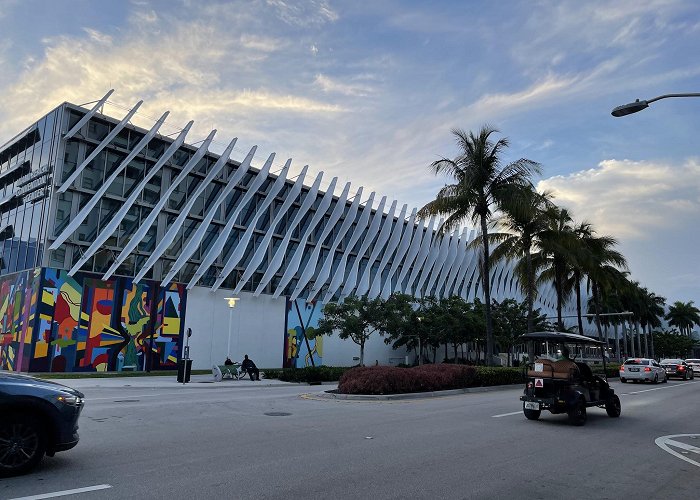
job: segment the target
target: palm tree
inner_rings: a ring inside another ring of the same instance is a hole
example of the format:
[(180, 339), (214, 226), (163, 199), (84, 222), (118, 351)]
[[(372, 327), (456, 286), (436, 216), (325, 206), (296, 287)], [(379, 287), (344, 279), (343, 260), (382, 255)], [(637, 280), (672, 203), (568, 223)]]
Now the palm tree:
[(694, 306), (694, 302), (690, 301), (686, 303), (677, 300), (674, 304), (669, 307), (669, 310), (665, 317), (668, 321), (669, 325), (677, 327), (681, 333), (690, 336), (694, 325), (700, 326), (700, 309)]
[(443, 215), (447, 217), (440, 229), (443, 233), (449, 233), (469, 218), (480, 225), (483, 250), (481, 261), (480, 281), (482, 286), (485, 309), (486, 329), (487, 363), (492, 365), (494, 350), (494, 339), (491, 313), (489, 244), (488, 239), (488, 224), (493, 215), (493, 210), (501, 209), (505, 203), (523, 189), (532, 189), (531, 176), (540, 172), (540, 165), (528, 159), (521, 159), (503, 166), (500, 156), (509, 144), (505, 137), (494, 142), (490, 138), (497, 130), (485, 124), (477, 134), (459, 129), (452, 130), (459, 148), (459, 155), (453, 159), (443, 158), (432, 163), (430, 167), (435, 174), (445, 173), (454, 183), (447, 185), (440, 190), (435, 199), (424, 206), (419, 213), (419, 217), (424, 218), (434, 215)]
[(602, 340), (602, 334), (600, 318), (600, 298), (601, 290), (610, 287), (615, 287), (626, 281), (625, 274), (627, 270), (626, 260), (623, 255), (613, 248), (617, 245), (617, 240), (610, 236), (596, 236), (592, 230), (582, 238), (583, 255), (580, 259), (591, 286), (592, 297), (594, 302), (594, 310), (599, 340)]
[(560, 331), (564, 330), (562, 315), (563, 304), (571, 292), (569, 277), (575, 250), (575, 236), (572, 225), (572, 217), (567, 209), (551, 206), (545, 210), (544, 215), (548, 227), (539, 234), (538, 250), (532, 256), (534, 269), (540, 273), (537, 280), (538, 284), (547, 283), (552, 283), (555, 289), (557, 302), (557, 324)]
[(654, 358), (655, 354), (653, 339), (652, 328), (661, 328), (661, 319), (664, 315), (664, 308), (666, 300), (664, 297), (658, 296), (651, 292), (646, 288), (642, 288), (643, 298), (643, 303), (641, 320), (642, 328), (645, 329), (645, 335), (648, 335), (651, 345), (651, 357)]
[[(532, 258), (532, 249), (538, 245), (540, 234), (547, 229), (547, 219), (545, 215), (546, 208), (553, 206), (551, 192), (538, 193), (533, 190), (522, 190), (521, 198), (514, 203), (507, 203), (504, 207), (504, 214), (494, 221), (496, 226), (502, 228), (505, 232), (489, 233), (489, 241), (497, 244), (492, 253), (492, 257), (494, 261), (505, 259), (517, 262), (514, 271), (520, 278), (521, 287), (526, 295), (527, 307), (527, 332), (534, 332), (534, 301), (537, 293)], [(472, 244), (479, 243), (475, 240)]]

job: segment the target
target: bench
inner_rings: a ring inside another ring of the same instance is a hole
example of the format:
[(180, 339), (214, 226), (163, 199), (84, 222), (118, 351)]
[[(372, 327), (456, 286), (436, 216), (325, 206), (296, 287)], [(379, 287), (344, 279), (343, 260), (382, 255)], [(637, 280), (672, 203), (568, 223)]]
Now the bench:
[(235, 363), (232, 365), (214, 365), (212, 369), (213, 374), (216, 381), (222, 380), (225, 378), (240, 380), (246, 374), (240, 370), (240, 363)]

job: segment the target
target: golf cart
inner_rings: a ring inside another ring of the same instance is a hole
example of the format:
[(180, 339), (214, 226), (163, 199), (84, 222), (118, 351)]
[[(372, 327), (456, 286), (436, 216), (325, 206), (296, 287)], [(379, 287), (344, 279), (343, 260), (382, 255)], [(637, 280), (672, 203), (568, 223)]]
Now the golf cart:
[[(533, 332), (520, 337), (527, 345), (530, 358), (535, 360), (525, 365), (526, 385), (524, 393), (520, 398), (523, 403), (523, 413), (528, 420), (538, 420), (543, 409), (555, 414), (567, 413), (570, 423), (580, 426), (585, 424), (587, 416), (586, 412), (587, 408), (596, 407), (604, 408), (609, 416), (615, 418), (620, 416), (621, 410), (620, 400), (608, 383), (605, 374), (605, 343), (577, 334), (554, 332)], [(594, 356), (598, 352), (603, 364), (603, 376), (594, 375), (588, 364), (583, 360)]]

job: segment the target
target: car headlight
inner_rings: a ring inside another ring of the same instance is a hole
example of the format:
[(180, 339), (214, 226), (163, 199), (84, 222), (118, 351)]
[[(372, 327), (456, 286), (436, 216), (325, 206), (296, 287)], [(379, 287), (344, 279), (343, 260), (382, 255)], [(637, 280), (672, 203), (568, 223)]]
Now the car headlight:
[(79, 406), (84, 403), (84, 399), (74, 395), (62, 394), (57, 397), (57, 400), (62, 403), (73, 406)]

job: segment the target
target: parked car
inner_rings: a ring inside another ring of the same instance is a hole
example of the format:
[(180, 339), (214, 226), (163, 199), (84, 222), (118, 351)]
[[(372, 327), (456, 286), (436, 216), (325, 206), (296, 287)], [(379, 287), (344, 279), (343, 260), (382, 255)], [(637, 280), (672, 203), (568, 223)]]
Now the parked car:
[(685, 362), (692, 368), (693, 372), (698, 371), (700, 374), (700, 359), (694, 358), (692, 359), (686, 359)]
[(24, 474), (34, 468), (41, 460), (45, 454), (51, 456), (58, 452), (71, 449), (78, 444), (78, 420), (84, 405), (84, 395), (78, 391), (57, 383), (11, 372), (0, 371), (0, 477)]
[(671, 359), (664, 359), (660, 361), (661, 366), (665, 369), (667, 377), (678, 377), (684, 380), (693, 379), (694, 377), (694, 373), (693, 369), (686, 361), (676, 358)]
[(621, 382), (626, 383), (627, 381), (642, 382), (648, 381), (654, 383), (667, 383), (667, 375), (665, 370), (659, 363), (652, 359), (644, 358), (631, 358), (626, 360), (620, 367), (619, 372)]

